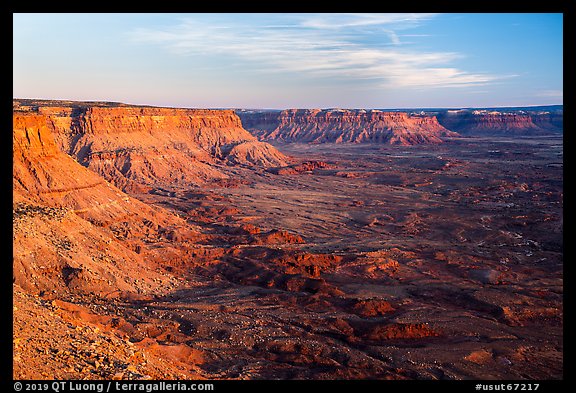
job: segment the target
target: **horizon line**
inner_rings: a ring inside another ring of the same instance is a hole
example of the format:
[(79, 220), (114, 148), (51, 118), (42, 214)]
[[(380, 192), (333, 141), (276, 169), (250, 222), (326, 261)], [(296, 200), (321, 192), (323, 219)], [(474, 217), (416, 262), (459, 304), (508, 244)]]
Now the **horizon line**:
[(422, 106), (384, 107), (357, 107), (357, 108), (333, 106), (327, 107), (291, 107), (277, 108), (255, 107), (230, 106), (216, 107), (209, 106), (203, 107), (194, 107), (166, 105), (136, 104), (119, 101), (109, 100), (86, 100), (74, 99), (52, 98), (29, 98), (13, 97), (13, 101), (18, 100), (43, 101), (55, 101), (85, 103), (101, 103), (120, 104), (128, 106), (150, 107), (161, 108), (184, 109), (200, 109), (223, 110), (260, 110), (279, 111), (291, 109), (304, 110), (312, 110), (316, 109), (325, 110), (335, 109), (350, 110), (391, 110), (395, 111), (420, 109), (423, 110), (433, 110), (443, 109), (447, 110), (456, 109), (482, 109), (505, 108), (521, 108), (540, 107), (563, 106), (563, 103), (557, 104), (539, 104), (517, 105), (503, 105), (481, 106)]

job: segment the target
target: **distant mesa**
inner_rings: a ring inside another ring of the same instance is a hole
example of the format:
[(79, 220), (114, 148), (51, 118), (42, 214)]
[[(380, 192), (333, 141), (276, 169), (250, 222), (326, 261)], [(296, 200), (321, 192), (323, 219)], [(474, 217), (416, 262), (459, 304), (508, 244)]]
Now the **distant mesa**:
[(434, 116), (410, 114), (403, 112), (385, 112), (377, 110), (353, 110), (333, 109), (329, 110), (311, 109), (291, 109), (280, 111), (237, 111), (244, 126), (261, 140), (270, 142), (327, 143), (376, 143), (406, 145), (424, 144), (438, 144), (443, 142), (442, 137), (458, 136), (458, 134), (447, 129), (440, 124)]
[(323, 109), (253, 110), (236, 110), (246, 129), (263, 141), (278, 143), (369, 143), (405, 145), (430, 144), (439, 144), (449, 137), (484, 135), (543, 135), (563, 132), (563, 105), (538, 107), (457, 109), (410, 109), (403, 111), (397, 111), (370, 109)]
[(563, 133), (563, 106), (550, 106), (548, 107), (524, 108), (505, 108), (446, 110), (442, 111), (437, 114), (438, 121), (445, 127), (464, 135), (539, 135), (559, 133)]

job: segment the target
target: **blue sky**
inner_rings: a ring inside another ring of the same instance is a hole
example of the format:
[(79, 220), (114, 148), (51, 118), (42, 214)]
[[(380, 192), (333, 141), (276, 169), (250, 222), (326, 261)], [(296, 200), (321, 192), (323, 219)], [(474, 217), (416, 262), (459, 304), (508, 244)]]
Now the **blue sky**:
[(507, 106), (563, 104), (563, 14), (473, 14), (144, 14), (13, 14), (13, 94), (15, 98), (33, 98), (118, 101), (127, 103), (182, 107), (231, 108), (379, 108)]

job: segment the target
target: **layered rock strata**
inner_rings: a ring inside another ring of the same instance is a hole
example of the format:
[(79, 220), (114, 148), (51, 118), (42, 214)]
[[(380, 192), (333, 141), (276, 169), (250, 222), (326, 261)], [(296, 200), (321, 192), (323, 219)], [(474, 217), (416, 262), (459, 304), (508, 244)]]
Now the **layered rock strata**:
[(181, 185), (200, 184), (209, 180), (229, 178), (223, 169), (228, 165), (240, 165), (270, 167), (285, 166), (289, 160), (275, 148), (258, 140), (243, 128), (239, 118), (232, 110), (181, 109), (148, 107), (95, 105), (88, 103), (72, 103), (64, 106), (61, 102), (44, 101), (29, 103), (21, 100), (14, 103), (15, 113), (32, 114), (45, 118), (46, 126), (52, 133), (56, 144), (60, 150), (76, 158), (78, 162), (99, 174), (125, 191), (143, 191), (162, 184)]
[(444, 142), (441, 138), (458, 135), (439, 124), (435, 116), (423, 115), (414, 115), (403, 112), (384, 112), (376, 110), (318, 110), (291, 109), (274, 112), (240, 111), (239, 115), (245, 127), (260, 139), (266, 141), (314, 143), (380, 143), (406, 145), (412, 145), (426, 143), (438, 144)]
[(561, 133), (563, 130), (563, 113), (558, 111), (554, 112), (535, 111), (537, 112), (517, 111), (510, 112), (500, 111), (474, 110), (448, 110), (438, 114), (438, 121), (445, 127), (464, 135), (536, 135), (556, 133)]
[(15, 283), (25, 289), (33, 292), (70, 290), (102, 294), (144, 290), (155, 286), (154, 281), (159, 276), (152, 270), (153, 266), (144, 264), (146, 250), (141, 246), (145, 243), (151, 244), (169, 240), (170, 233), (178, 232), (181, 239), (196, 242), (202, 237), (181, 218), (141, 202), (129, 196), (92, 171), (84, 167), (59, 149), (46, 116), (27, 113), (13, 115), (13, 263)]

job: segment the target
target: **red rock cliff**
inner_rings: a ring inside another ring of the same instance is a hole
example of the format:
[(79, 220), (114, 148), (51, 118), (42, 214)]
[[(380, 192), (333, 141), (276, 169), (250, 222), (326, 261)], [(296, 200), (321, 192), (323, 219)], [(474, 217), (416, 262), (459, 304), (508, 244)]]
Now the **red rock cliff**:
[(442, 143), (442, 137), (458, 135), (441, 126), (434, 116), (413, 115), (403, 112), (384, 112), (373, 110), (307, 110), (291, 109), (278, 112), (243, 112), (239, 113), (245, 127), (256, 135), (262, 140), (271, 141), (316, 143), (383, 143), (409, 145), (423, 143)]
[(146, 250), (138, 251), (137, 246), (144, 241), (156, 241), (170, 231), (177, 231), (181, 236), (195, 239), (198, 235), (180, 218), (164, 211), (147, 205), (127, 195), (92, 171), (84, 167), (57, 147), (51, 125), (47, 121), (47, 115), (19, 112), (13, 115), (13, 263), (15, 283), (30, 291), (71, 289), (83, 292), (105, 293), (120, 290), (132, 291), (137, 289), (132, 285), (136, 275), (142, 274), (152, 267), (146, 265), (143, 256)]
[(259, 141), (243, 128), (239, 117), (232, 110), (215, 110), (139, 107), (124, 105), (108, 106), (74, 103), (63, 105), (59, 102), (43, 101), (35, 105), (22, 105), (22, 101), (15, 101), (14, 106), (18, 112), (33, 113), (44, 117), (58, 147), (75, 158), (83, 165), (91, 169), (124, 190), (141, 190), (164, 184), (194, 184), (213, 179), (222, 179), (228, 176), (218, 168), (223, 164), (242, 164), (268, 167), (286, 165), (287, 158), (272, 146)]

